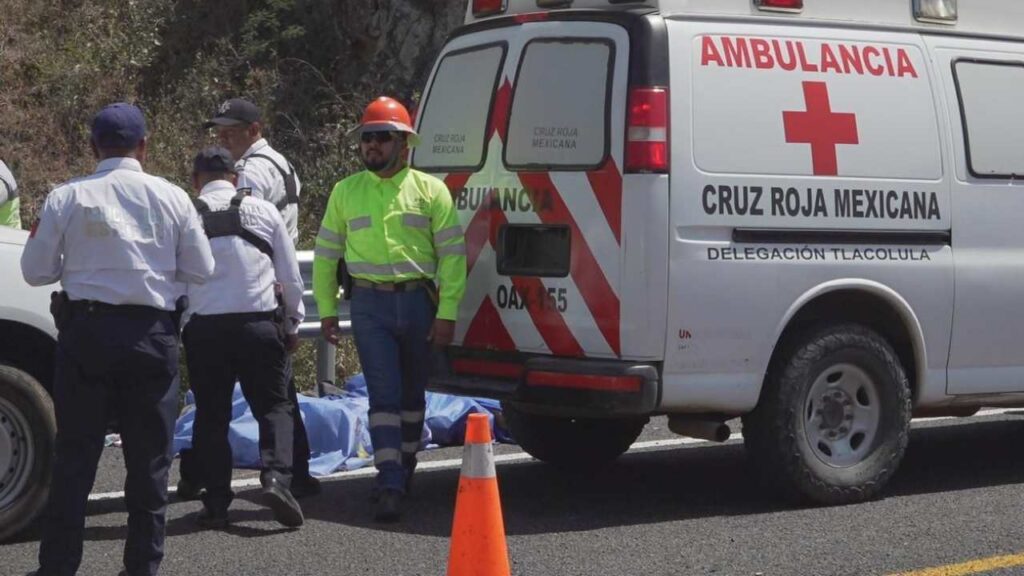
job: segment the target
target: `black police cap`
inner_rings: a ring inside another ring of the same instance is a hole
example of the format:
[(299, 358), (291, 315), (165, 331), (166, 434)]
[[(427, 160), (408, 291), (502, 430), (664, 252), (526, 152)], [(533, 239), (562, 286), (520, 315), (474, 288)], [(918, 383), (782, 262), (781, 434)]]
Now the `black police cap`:
[(193, 169), (195, 173), (236, 173), (235, 164), (231, 154), (227, 149), (217, 146), (211, 146), (200, 151), (194, 159)]
[(250, 101), (240, 98), (234, 98), (226, 101), (219, 106), (217, 112), (213, 118), (204, 123), (204, 128), (210, 128), (214, 126), (230, 126), (242, 124), (251, 124), (260, 121), (261, 115), (258, 107)]

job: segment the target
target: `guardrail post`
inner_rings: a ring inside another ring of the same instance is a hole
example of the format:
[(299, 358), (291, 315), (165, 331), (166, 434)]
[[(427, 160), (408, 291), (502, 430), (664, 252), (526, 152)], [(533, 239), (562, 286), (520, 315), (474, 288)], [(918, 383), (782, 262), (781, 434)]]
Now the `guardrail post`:
[(324, 382), (334, 385), (336, 376), (336, 346), (328, 342), (322, 338), (317, 339), (316, 365), (317, 379), (317, 393), (320, 397), (324, 396)]

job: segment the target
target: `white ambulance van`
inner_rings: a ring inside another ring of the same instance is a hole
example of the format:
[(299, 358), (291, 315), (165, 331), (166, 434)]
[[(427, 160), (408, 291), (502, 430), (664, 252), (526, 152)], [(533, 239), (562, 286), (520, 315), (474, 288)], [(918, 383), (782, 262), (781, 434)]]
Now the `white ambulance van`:
[(1024, 2), (1013, 0), (716, 0), (470, 0), (466, 23), (448, 40), (428, 80), (417, 121), (423, 143), (412, 155), (413, 165), (446, 180), (466, 231), (469, 277), (446, 373), (432, 379), (433, 389), (502, 399), (513, 434), (526, 451), (544, 461), (575, 467), (611, 460), (628, 448), (651, 415), (667, 414), (673, 431), (720, 440), (725, 420), (742, 415), (746, 449), (771, 485), (815, 503), (851, 503), (875, 496), (897, 468), (906, 449), (911, 416), (973, 413), (981, 406), (1024, 406), (1024, 182)]

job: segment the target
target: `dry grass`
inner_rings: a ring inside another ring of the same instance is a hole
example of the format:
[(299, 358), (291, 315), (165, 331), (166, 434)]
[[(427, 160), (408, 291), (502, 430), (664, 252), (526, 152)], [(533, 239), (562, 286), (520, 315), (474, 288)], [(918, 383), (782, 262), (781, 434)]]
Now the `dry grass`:
[[(425, 68), (463, 8), (409, 0), (380, 4), (309, 2), (301, 10), (294, 0), (256, 0), (246, 3), (215, 3), (199, 0), (0, 0), (0, 155), (15, 173), (22, 196), (22, 221), (27, 225), (34, 221), (48, 191), (68, 178), (92, 171), (94, 164), (88, 144), (88, 124), (95, 111), (113, 101), (133, 101), (145, 111), (150, 131), (147, 170), (185, 187), (193, 153), (210, 141), (201, 124), (224, 98), (243, 95), (262, 105), (270, 139), (295, 165), (304, 186), (300, 207), (300, 249), (311, 249), (330, 190), (336, 181), (359, 169), (355, 144), (343, 135), (358, 119), (363, 105), (381, 92), (411, 98), (424, 80)], [(306, 390), (315, 385), (315, 345), (305, 341), (295, 359), (300, 386)], [(350, 341), (338, 351), (339, 380), (358, 371), (358, 361)], [(421, 16), (436, 18), (421, 30), (408, 28)], [(386, 30), (364, 26), (359, 18), (371, 18)], [(391, 37), (403, 36), (398, 56)]]

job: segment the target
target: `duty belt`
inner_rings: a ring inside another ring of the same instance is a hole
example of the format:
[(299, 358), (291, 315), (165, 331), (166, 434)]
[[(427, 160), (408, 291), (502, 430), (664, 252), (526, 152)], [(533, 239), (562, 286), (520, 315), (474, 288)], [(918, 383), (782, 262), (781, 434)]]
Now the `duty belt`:
[(93, 300), (68, 300), (67, 304), (72, 311), (83, 311), (87, 312), (106, 311), (145, 312), (165, 312), (170, 313), (170, 311), (165, 310), (151, 306), (134, 304), (114, 304)]
[(365, 288), (382, 291), (393, 292), (401, 292), (412, 291), (427, 285), (428, 280), (422, 279), (417, 279), (399, 282), (374, 282), (360, 278), (353, 278), (353, 284), (357, 287)]

